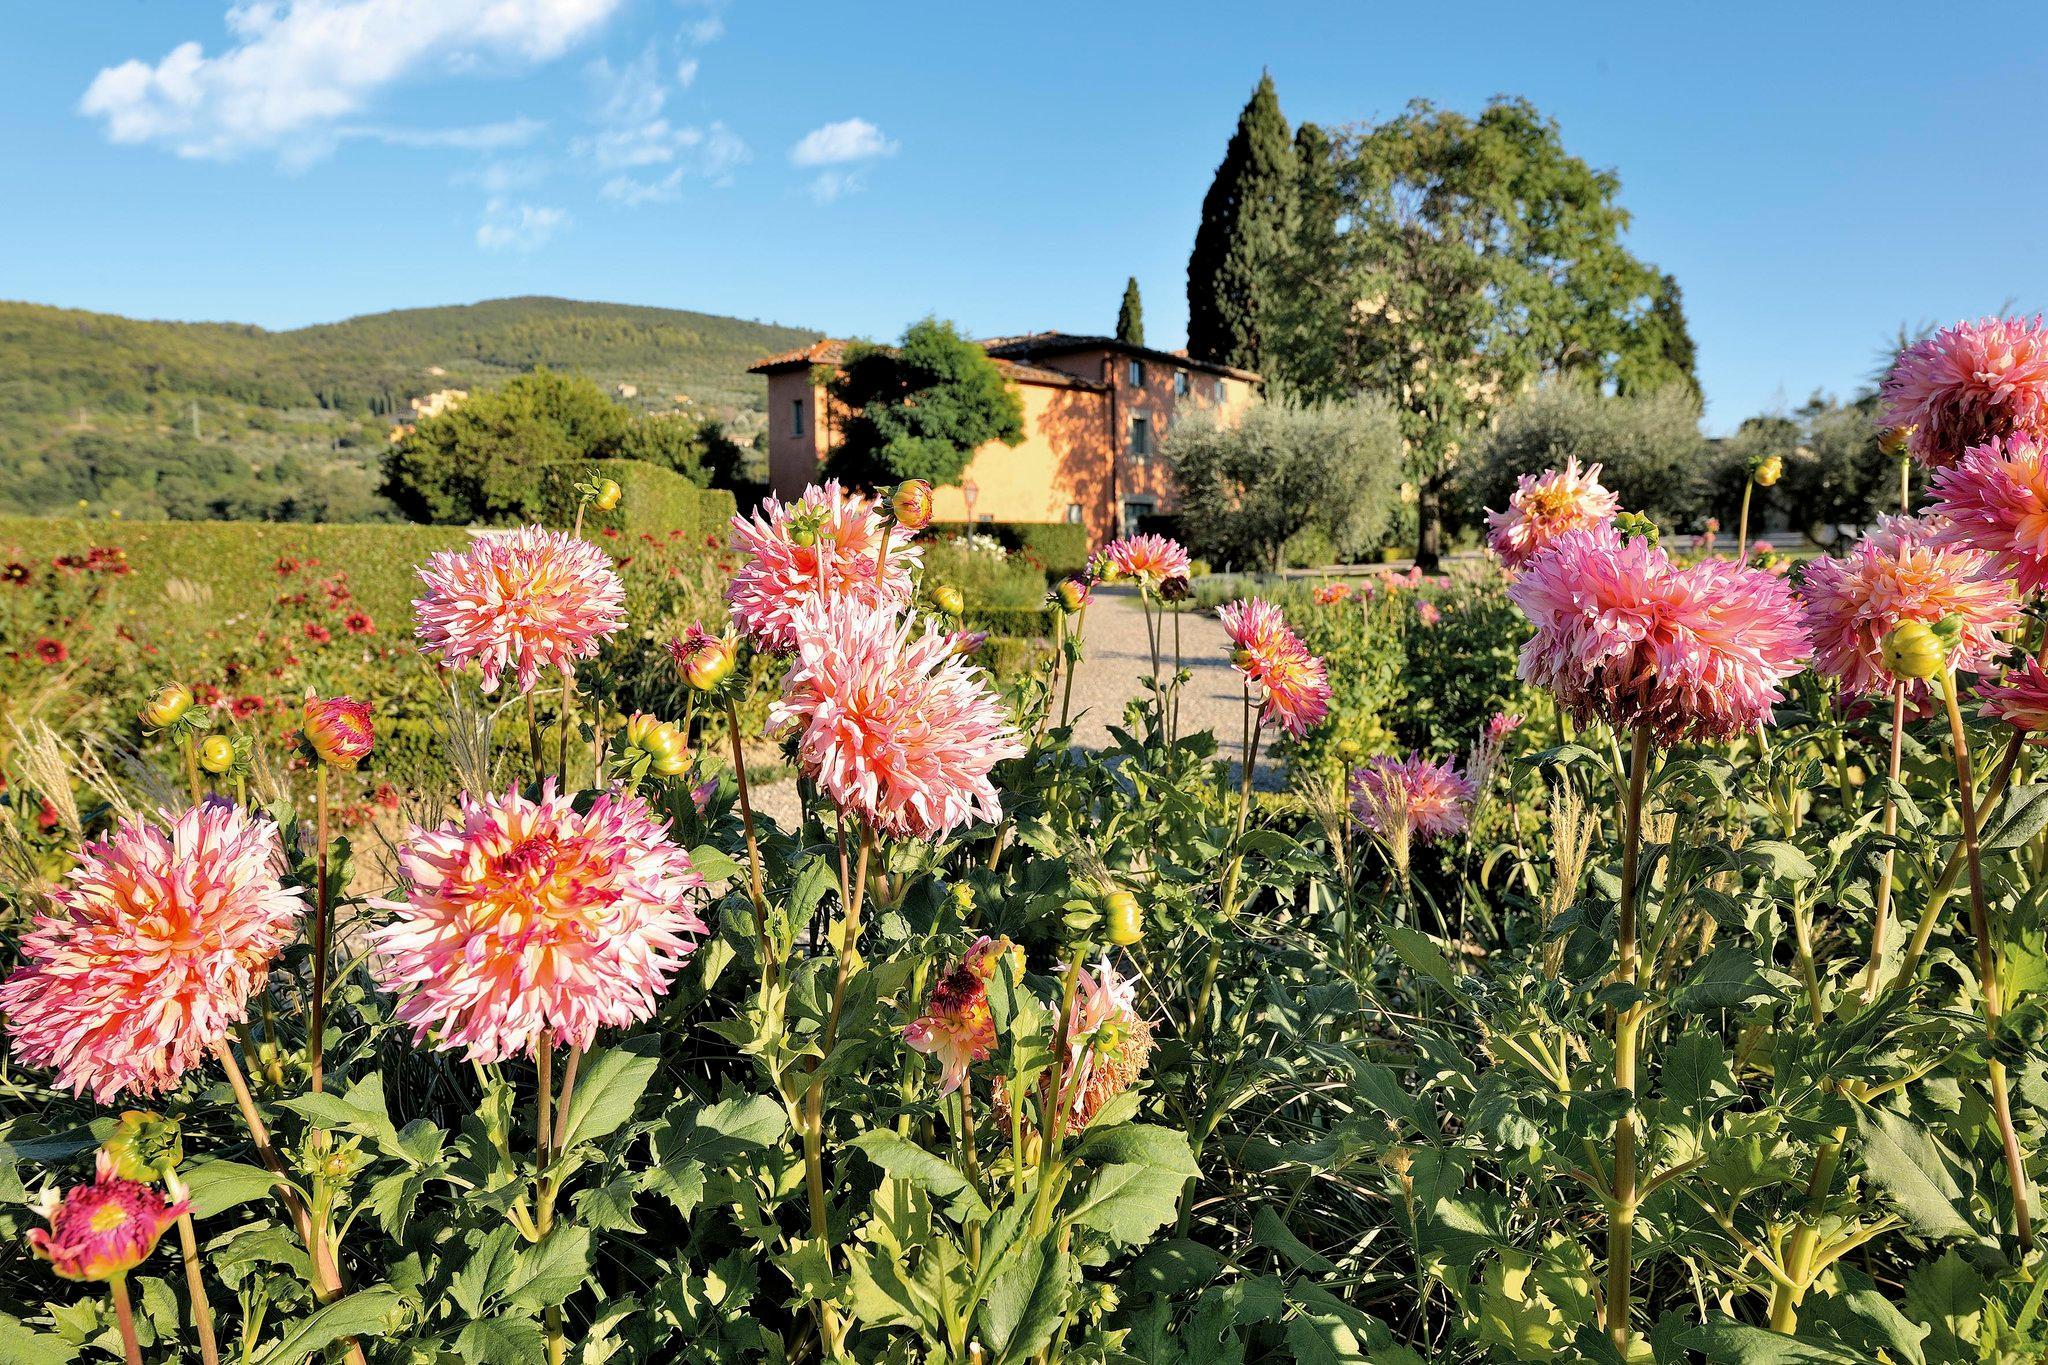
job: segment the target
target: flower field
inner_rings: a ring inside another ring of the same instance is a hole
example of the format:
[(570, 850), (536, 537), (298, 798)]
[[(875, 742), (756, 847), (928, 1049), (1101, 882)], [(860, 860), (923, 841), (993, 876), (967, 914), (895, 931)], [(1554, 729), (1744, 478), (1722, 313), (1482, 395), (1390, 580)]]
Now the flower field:
[[(238, 595), (172, 573), (136, 595), (134, 558), (106, 528), (0, 565), (1, 742), (0, 1358), (8, 1361), (703, 1362), (2028, 1362), (2048, 1357), (2037, 1183), (2048, 1126), (2048, 780), (2031, 737), (2047, 728), (2048, 330), (1995, 318), (1908, 347), (1883, 390), (1900, 512), (1812, 562), (1667, 542), (1580, 464), (1530, 473), (1489, 522), (1486, 561), (1216, 597), (1170, 538), (1120, 539), (1053, 585), (993, 548), (933, 539), (928, 486), (864, 495), (829, 484), (732, 518), (723, 534), (605, 533), (630, 491), (594, 468), (548, 525), (420, 540), (400, 606), (387, 562), (279, 551)], [(1100, 753), (1074, 748), (1073, 681), (1106, 593), (1136, 593), (1153, 661)], [(1215, 613), (1243, 692), (1237, 765), (1182, 720), (1181, 614)], [(1045, 621), (1047, 647), (997, 657), (985, 621)], [(763, 769), (794, 772), (794, 816), (768, 815)]]

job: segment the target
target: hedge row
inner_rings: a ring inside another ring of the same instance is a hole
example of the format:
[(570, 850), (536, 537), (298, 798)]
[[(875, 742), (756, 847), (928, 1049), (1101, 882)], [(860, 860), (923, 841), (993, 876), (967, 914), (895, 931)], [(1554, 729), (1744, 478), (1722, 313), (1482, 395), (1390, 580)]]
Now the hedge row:
[(1048, 573), (1056, 576), (1080, 572), (1085, 568), (1091, 547), (1086, 527), (1077, 524), (1051, 523), (988, 522), (970, 526), (964, 523), (933, 523), (933, 533), (954, 538), (971, 533), (993, 536), (1009, 550), (1027, 552), (1043, 563)]
[(664, 538), (672, 530), (681, 530), (686, 541), (700, 546), (709, 536), (724, 544), (736, 505), (734, 495), (726, 490), (702, 488), (679, 474), (633, 459), (565, 461), (548, 466), (542, 479), (544, 519), (549, 525), (565, 527), (573, 523), (579, 498), (574, 485), (610, 478), (620, 485), (623, 497), (612, 512), (586, 511), (585, 530), (616, 529), (629, 537), (645, 532)]

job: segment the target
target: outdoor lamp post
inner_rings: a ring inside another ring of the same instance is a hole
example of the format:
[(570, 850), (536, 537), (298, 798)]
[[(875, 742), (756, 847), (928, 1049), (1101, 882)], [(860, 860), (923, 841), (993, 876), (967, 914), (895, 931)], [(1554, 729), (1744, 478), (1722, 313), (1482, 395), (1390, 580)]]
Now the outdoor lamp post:
[(979, 492), (978, 486), (971, 478), (963, 482), (961, 490), (966, 510), (966, 518), (970, 528), (975, 524), (974, 510)]

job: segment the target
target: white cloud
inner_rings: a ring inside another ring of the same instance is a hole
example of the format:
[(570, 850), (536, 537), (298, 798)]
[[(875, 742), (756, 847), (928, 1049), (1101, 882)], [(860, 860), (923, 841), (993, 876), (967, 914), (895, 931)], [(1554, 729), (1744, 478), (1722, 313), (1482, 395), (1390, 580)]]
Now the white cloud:
[(677, 84), (682, 88), (687, 89), (693, 84), (699, 72), (700, 64), (699, 59), (692, 58), (681, 61), (678, 65), (675, 73)]
[(569, 222), (567, 213), (559, 208), (493, 199), (487, 203), (483, 219), (476, 231), (476, 245), (487, 250), (512, 250), (527, 252), (537, 250)]
[(857, 172), (827, 170), (820, 173), (810, 182), (809, 191), (815, 201), (822, 204), (830, 203), (847, 195), (860, 192), (865, 187), (863, 179)]
[(700, 46), (714, 42), (725, 34), (726, 30), (722, 18), (714, 15), (697, 21), (688, 26), (686, 31), (691, 42)]
[(476, 169), (460, 171), (451, 177), (451, 184), (460, 187), (472, 187), (482, 190), (488, 198), (499, 199), (515, 191), (531, 188), (541, 183), (548, 176), (545, 163), (532, 160), (510, 160), (506, 161), (490, 161)]
[(352, 128), (339, 130), (339, 136), (369, 138), (391, 145), (408, 148), (490, 151), (525, 145), (533, 140), (546, 126), (544, 122), (524, 117), (495, 123), (442, 129)]
[(790, 162), (799, 167), (833, 165), (891, 155), (898, 150), (898, 144), (886, 138), (877, 126), (861, 118), (850, 119), (826, 124), (808, 133), (793, 146), (790, 153)]
[(165, 145), (181, 156), (219, 159), (269, 149), (288, 163), (305, 163), (330, 150), (341, 135), (335, 124), (361, 111), (376, 92), (429, 66), (467, 70), (486, 63), (520, 67), (552, 60), (598, 30), (624, 0), (254, 0), (228, 9), (226, 20), (233, 42), (216, 56), (207, 56), (199, 42), (181, 43), (155, 64), (134, 59), (100, 70), (79, 102), (80, 113), (103, 121), (109, 138), (118, 143)]
[(678, 166), (665, 175), (651, 179), (639, 179), (624, 175), (614, 177), (601, 187), (600, 194), (608, 200), (630, 207), (637, 207), (648, 203), (671, 202), (680, 198), (684, 169)]
[(695, 176), (716, 187), (731, 183), (733, 169), (751, 159), (752, 153), (745, 141), (720, 121), (700, 126), (673, 122), (665, 112), (670, 90), (663, 78), (656, 49), (649, 47), (638, 59), (618, 68), (603, 58), (590, 63), (585, 73), (602, 95), (594, 120), (597, 130), (572, 142), (573, 155), (603, 171), (619, 172), (604, 182), (599, 193), (608, 200), (630, 206), (679, 199), (684, 178)]

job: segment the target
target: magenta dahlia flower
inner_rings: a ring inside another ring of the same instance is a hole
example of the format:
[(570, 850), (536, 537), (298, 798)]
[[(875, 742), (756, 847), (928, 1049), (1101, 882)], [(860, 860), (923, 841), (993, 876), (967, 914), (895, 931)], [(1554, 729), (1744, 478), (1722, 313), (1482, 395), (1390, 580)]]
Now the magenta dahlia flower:
[(2048, 439), (2020, 433), (2002, 441), (1996, 438), (1967, 450), (1958, 463), (1936, 471), (1929, 484), (1930, 517), (1935, 519), (1932, 534), (1940, 542), (1990, 552), (2017, 579), (2020, 592), (2032, 592), (2048, 585)]
[[(849, 597), (869, 605), (899, 608), (912, 600), (912, 574), (923, 553), (909, 532), (884, 517), (880, 503), (843, 490), (836, 480), (810, 487), (791, 505), (769, 496), (751, 517), (734, 515), (731, 547), (749, 557), (729, 586), (725, 597), (736, 625), (762, 648), (782, 653), (796, 647), (795, 616), (812, 597)], [(886, 539), (886, 554), (878, 582), (876, 558)]]
[(494, 691), (504, 670), (515, 671), (519, 692), (531, 692), (543, 667), (557, 668), (572, 677), (575, 662), (595, 655), (601, 642), (624, 624), (624, 589), (606, 554), (587, 540), (534, 525), (478, 535), (468, 550), (436, 552), (417, 572), (427, 591), (413, 603), (419, 643), (447, 667), (458, 668), (473, 660), (481, 665), (483, 691)]
[(1536, 632), (1522, 649), (1519, 672), (1523, 680), (1550, 690), (1564, 709), (1582, 722), (1602, 720), (1622, 730), (1646, 725), (1660, 744), (1737, 735), (1769, 720), (1784, 681), (1799, 672), (1811, 646), (1798, 604), (1782, 579), (1768, 572), (1710, 559), (1682, 569), (1642, 539), (1621, 540), (1608, 531), (1569, 532), (1527, 566), (1508, 594), (1532, 621)]
[(1191, 576), (1191, 559), (1185, 547), (1170, 538), (1155, 533), (1117, 539), (1101, 547), (1090, 560), (1091, 576), (1103, 582), (1130, 580), (1155, 591), (1170, 580), (1188, 580)]
[(587, 1049), (599, 1027), (645, 1022), (706, 929), (693, 908), (704, 882), (641, 798), (618, 790), (602, 794), (582, 813), (549, 782), (537, 801), (514, 791), (480, 800), (464, 795), (457, 817), (435, 829), (412, 828), (398, 856), (408, 890), (404, 900), (378, 902), (395, 917), (371, 935), (381, 985), (402, 998), (395, 1016), (441, 1050), (465, 1049), (470, 1060), (487, 1063), (526, 1053), (544, 1030), (556, 1041)]
[(1296, 634), (1287, 626), (1279, 607), (1263, 599), (1253, 598), (1230, 603), (1219, 609), (1218, 616), (1233, 646), (1232, 663), (1241, 676), (1264, 691), (1263, 720), (1281, 726), (1298, 739), (1327, 716), (1332, 693), (1323, 660), (1310, 653)]
[(918, 628), (911, 619), (852, 597), (814, 599), (794, 619), (796, 650), (780, 700), (770, 709), (769, 731), (796, 735), (799, 765), (842, 811), (859, 815), (883, 835), (936, 840), (973, 821), (998, 821), (1001, 805), (990, 775), (995, 763), (1023, 752), (1005, 709), (943, 632)]
[(1885, 425), (1910, 430), (1909, 449), (1920, 462), (1937, 469), (1954, 463), (1970, 448), (2019, 435), (2048, 438), (2048, 327), (2039, 318), (1988, 318), (1953, 325), (1902, 350), (1882, 385)]
[(188, 1199), (169, 1204), (151, 1185), (119, 1177), (102, 1155), (94, 1182), (63, 1191), (48, 1190), (37, 1208), (50, 1225), (48, 1229), (31, 1229), (27, 1238), (32, 1252), (51, 1263), (54, 1273), (67, 1280), (100, 1282), (125, 1274), (142, 1264), (155, 1250), (162, 1235), (191, 1207)]
[(1619, 498), (1599, 482), (1601, 467), (1597, 462), (1582, 471), (1573, 456), (1563, 470), (1549, 469), (1538, 475), (1522, 475), (1505, 511), (1487, 511), (1488, 546), (1507, 569), (1518, 570), (1567, 531), (1593, 529), (1608, 524), (1619, 510)]
[(301, 892), (280, 883), (281, 852), (275, 824), (224, 801), (212, 800), (183, 812), (168, 829), (124, 821), (106, 842), (88, 844), (66, 882), (52, 892), (56, 913), (37, 916), (21, 943), (22, 964), (0, 986), (0, 1001), (15, 1056), (26, 1065), (53, 1068), (60, 1083), (103, 1104), (123, 1093), (150, 1095), (169, 1090), (245, 1017), (248, 999), (263, 984), (274, 956), (293, 937), (305, 908)]
[[(2019, 610), (2012, 584), (1992, 556), (1979, 550), (1941, 545), (1941, 531), (1918, 519), (1886, 517), (1844, 556), (1822, 558), (1808, 565), (1799, 591), (1813, 643), (1816, 669), (1837, 679), (1846, 697), (1890, 691), (1895, 679), (1880, 657), (1882, 640), (1907, 621), (1931, 625), (1952, 615), (1962, 626), (1947, 663), (1954, 669), (1983, 673), (2009, 648), (2001, 634), (2019, 622)], [(1914, 695), (1926, 695), (1927, 683), (1915, 681)]]
[(1412, 752), (1405, 760), (1377, 757), (1352, 774), (1353, 812), (1360, 822), (1382, 839), (1426, 844), (1464, 831), (1480, 789), (1447, 760), (1438, 763)]

